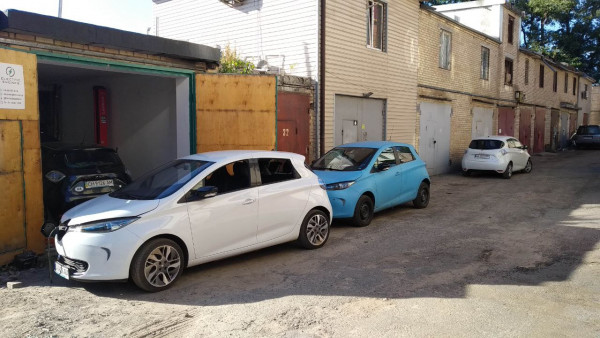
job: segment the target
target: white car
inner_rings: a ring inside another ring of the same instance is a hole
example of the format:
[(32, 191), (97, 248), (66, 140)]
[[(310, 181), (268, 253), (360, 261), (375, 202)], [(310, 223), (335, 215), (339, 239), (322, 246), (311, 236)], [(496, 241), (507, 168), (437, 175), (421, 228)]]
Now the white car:
[(522, 145), (516, 138), (508, 136), (490, 136), (486, 137), (478, 138), (472, 140), (462, 159), (462, 171), (465, 176), (469, 176), (472, 171), (493, 171), (502, 174), (504, 178), (510, 179), (514, 171), (521, 171), (527, 173), (531, 172), (532, 168), (532, 164), (529, 153), (527, 151), (527, 146)]
[(312, 249), (322, 247), (328, 239), (332, 214), (331, 207), (324, 185), (304, 164), (304, 157), (296, 154), (270, 151), (223, 151), (192, 155), (171, 162), (146, 174), (122, 189), (84, 203), (66, 212), (62, 217), (55, 240), (58, 257), (54, 269), (57, 274), (68, 279), (87, 281), (124, 280), (131, 278), (136, 285), (146, 291), (154, 292), (169, 288), (187, 267), (294, 240), (305, 248)]

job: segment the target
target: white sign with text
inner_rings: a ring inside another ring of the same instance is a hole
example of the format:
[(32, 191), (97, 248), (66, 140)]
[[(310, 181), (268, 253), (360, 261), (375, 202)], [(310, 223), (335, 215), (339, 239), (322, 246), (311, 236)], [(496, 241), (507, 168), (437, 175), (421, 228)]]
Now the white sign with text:
[(24, 82), (23, 67), (20, 65), (0, 63), (0, 109), (25, 109), (25, 89)]

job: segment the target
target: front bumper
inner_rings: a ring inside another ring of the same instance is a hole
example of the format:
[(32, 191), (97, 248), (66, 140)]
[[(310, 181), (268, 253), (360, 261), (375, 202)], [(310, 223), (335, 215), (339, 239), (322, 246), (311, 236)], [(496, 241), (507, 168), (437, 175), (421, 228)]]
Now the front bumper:
[(68, 232), (60, 239), (56, 236), (55, 241), (56, 249), (59, 255), (58, 262), (69, 267), (69, 279), (91, 281), (123, 280), (129, 278), (129, 271), (130, 263), (139, 245), (140, 239), (125, 228), (113, 232), (103, 233), (94, 233)]
[(354, 216), (354, 212), (356, 204), (361, 194), (357, 191), (355, 191), (352, 186), (343, 190), (328, 190), (327, 192), (332, 208), (333, 214), (333, 218), (350, 218)]

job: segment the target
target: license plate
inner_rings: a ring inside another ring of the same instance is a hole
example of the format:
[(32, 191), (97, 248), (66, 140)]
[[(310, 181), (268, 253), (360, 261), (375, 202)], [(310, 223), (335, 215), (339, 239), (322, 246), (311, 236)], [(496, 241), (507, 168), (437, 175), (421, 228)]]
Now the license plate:
[(475, 154), (474, 156), (475, 158), (488, 159), (490, 158), (490, 155), (486, 154)]
[(68, 267), (58, 262), (55, 262), (55, 266), (54, 269), (55, 273), (64, 278), (68, 280), (69, 278), (69, 271)]
[(92, 188), (103, 187), (114, 186), (114, 183), (112, 179), (108, 179), (108, 180), (87, 181), (85, 183), (85, 188)]

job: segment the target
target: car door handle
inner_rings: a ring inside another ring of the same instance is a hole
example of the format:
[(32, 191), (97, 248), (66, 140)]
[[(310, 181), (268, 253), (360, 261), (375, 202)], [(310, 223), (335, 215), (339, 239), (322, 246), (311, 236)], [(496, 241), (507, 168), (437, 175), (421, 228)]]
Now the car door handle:
[(251, 204), (255, 202), (255, 199), (251, 198), (248, 199), (244, 200), (246, 201), (243, 201), (242, 205), (246, 205)]
[(395, 174), (395, 176), (400, 176), (401, 174), (398, 170)]

